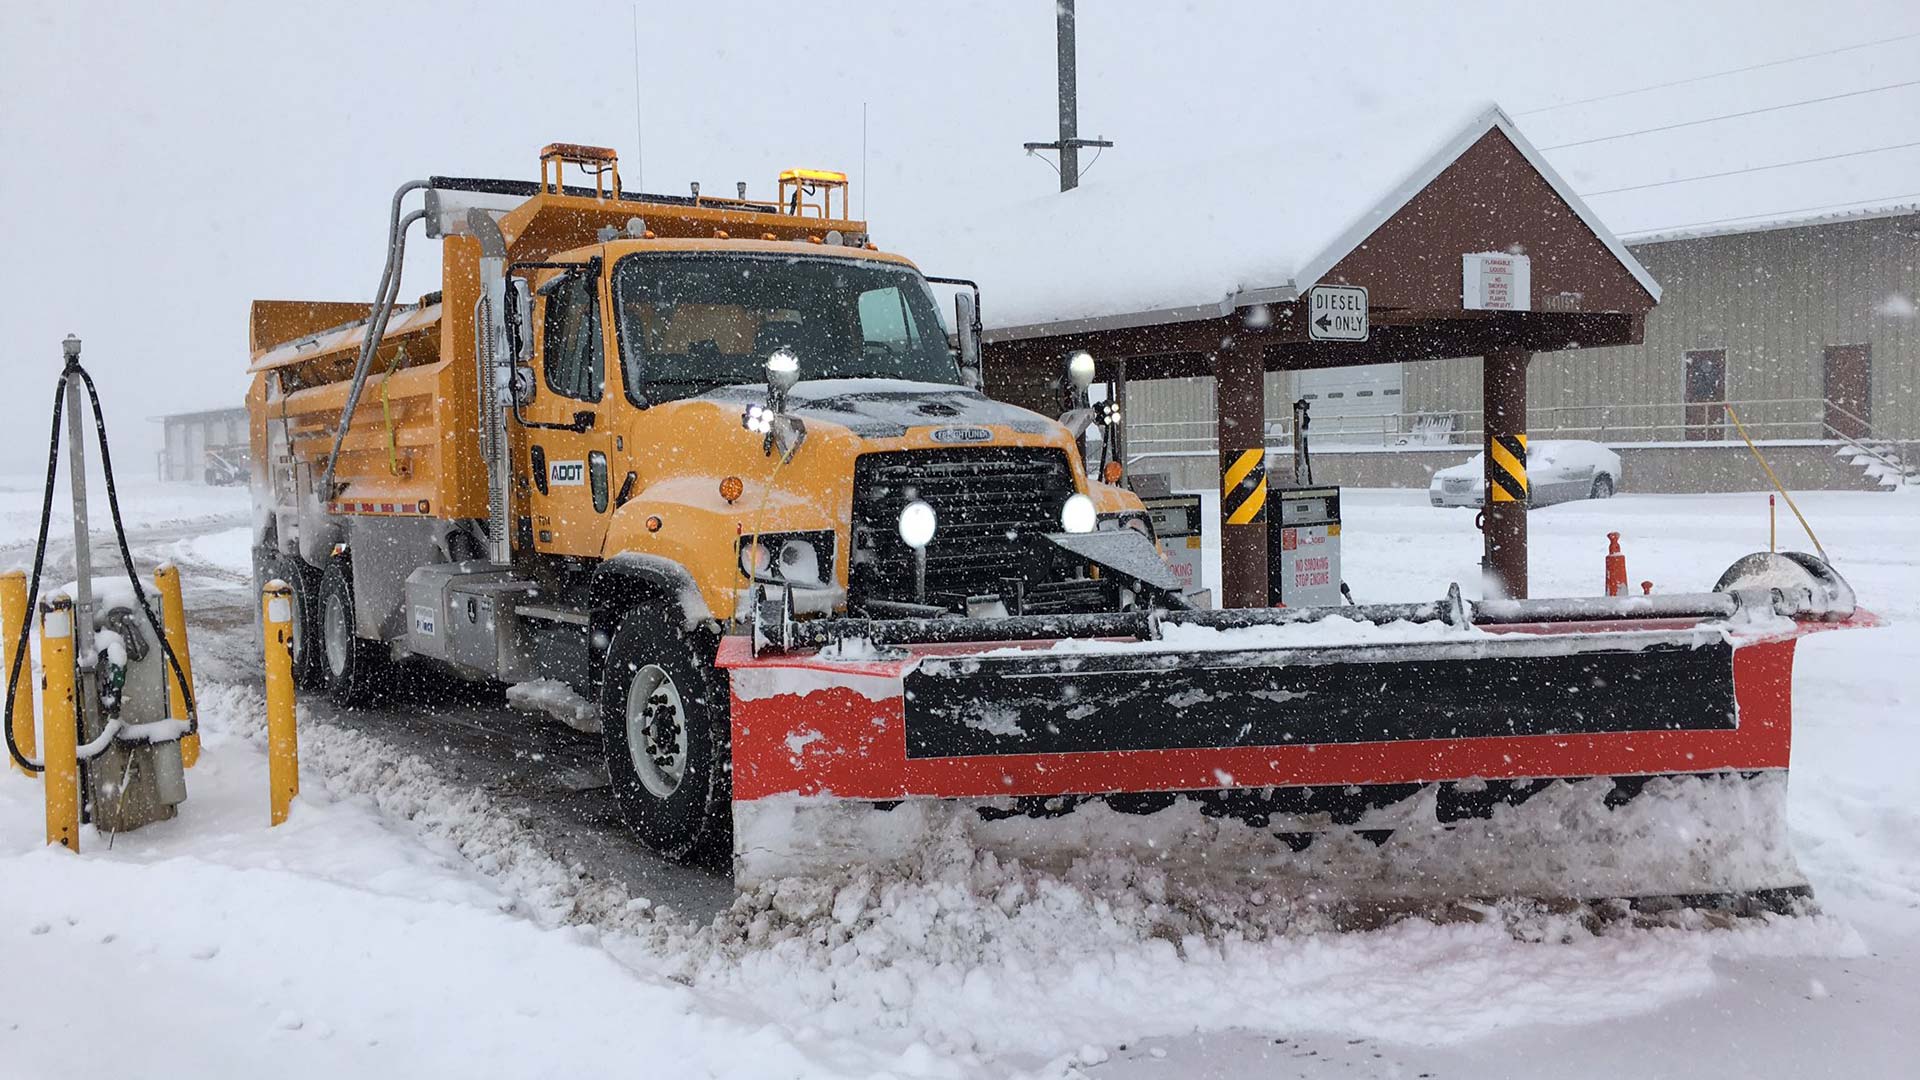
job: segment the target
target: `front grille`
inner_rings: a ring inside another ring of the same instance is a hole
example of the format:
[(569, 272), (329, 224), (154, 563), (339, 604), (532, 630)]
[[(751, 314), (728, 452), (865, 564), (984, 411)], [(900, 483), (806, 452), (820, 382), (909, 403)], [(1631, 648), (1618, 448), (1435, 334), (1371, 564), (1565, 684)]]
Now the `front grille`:
[(935, 507), (937, 531), (927, 550), (928, 601), (946, 604), (967, 596), (1000, 592), (1001, 579), (1020, 576), (1032, 557), (1028, 537), (1057, 530), (1061, 506), (1074, 491), (1072, 472), (1063, 450), (1041, 448), (987, 447), (871, 453), (856, 459), (853, 496), (854, 556), (849, 579), (856, 609), (867, 600), (912, 600), (915, 586), (913, 552), (899, 537), (897, 523), (901, 509), (917, 497)]

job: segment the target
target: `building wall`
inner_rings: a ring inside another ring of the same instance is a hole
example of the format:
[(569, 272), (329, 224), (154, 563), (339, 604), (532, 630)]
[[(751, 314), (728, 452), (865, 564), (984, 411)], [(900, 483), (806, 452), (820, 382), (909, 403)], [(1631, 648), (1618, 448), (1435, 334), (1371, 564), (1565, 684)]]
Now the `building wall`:
[[(1648, 317), (1642, 346), (1538, 354), (1529, 370), (1530, 429), (1598, 428), (1604, 441), (1663, 441), (1683, 438), (1684, 355), (1690, 350), (1726, 350), (1726, 393), (1756, 437), (1819, 438), (1825, 346), (1866, 343), (1871, 347), (1872, 433), (1885, 438), (1920, 438), (1920, 223), (1920, 214), (1636, 245), (1632, 249), (1663, 287), (1663, 299)], [(1406, 366), (1405, 393), (1408, 410), (1459, 413), (1463, 430), (1479, 428), (1480, 362), (1466, 358)]]
[(206, 478), (206, 452), (210, 449), (221, 449), (229, 453), (237, 451), (244, 457), (247, 440), (247, 415), (244, 408), (172, 415), (159, 418), (163, 426), (163, 438), (159, 472), (162, 480), (199, 482)]

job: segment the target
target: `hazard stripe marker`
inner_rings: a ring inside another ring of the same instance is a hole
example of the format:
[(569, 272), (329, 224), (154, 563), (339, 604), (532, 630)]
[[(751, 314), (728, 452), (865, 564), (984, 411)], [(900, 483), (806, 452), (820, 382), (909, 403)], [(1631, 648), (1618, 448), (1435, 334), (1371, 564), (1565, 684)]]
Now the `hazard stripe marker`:
[(1242, 450), (1223, 474), (1222, 495), (1223, 505), (1229, 508), (1225, 521), (1229, 525), (1244, 525), (1262, 521), (1267, 497), (1267, 480), (1265, 466), (1265, 449)]
[(1527, 502), (1528, 480), (1525, 466), (1527, 438), (1524, 434), (1512, 435), (1494, 435), (1489, 438), (1488, 457), (1491, 485), (1491, 502)]

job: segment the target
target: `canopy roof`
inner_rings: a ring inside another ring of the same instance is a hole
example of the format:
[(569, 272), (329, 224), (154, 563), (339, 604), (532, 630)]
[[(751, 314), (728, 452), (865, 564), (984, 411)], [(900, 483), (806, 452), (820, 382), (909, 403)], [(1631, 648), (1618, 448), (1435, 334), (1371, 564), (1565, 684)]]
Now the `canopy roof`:
[(990, 339), (1109, 329), (1218, 317), (1246, 305), (1291, 301), (1322, 279), (1490, 131), (1500, 131), (1565, 205), (1655, 302), (1659, 285), (1530, 144), (1498, 106), (1483, 105), (1470, 113), (1432, 111), (1394, 116), (1361, 111), (1286, 121), (1286, 141), (1125, 184), (1088, 183), (1077, 190), (908, 230), (899, 243), (925, 267), (970, 274), (981, 283)]

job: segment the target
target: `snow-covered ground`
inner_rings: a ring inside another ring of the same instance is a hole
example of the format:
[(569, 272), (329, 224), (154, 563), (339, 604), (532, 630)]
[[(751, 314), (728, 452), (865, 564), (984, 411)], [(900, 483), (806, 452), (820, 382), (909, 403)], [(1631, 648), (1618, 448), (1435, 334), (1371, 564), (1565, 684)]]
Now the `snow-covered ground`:
[[(260, 692), (236, 662), (200, 666), (206, 748), (179, 820), (111, 839), (87, 832), (80, 857), (42, 847), (37, 785), (0, 775), (0, 1073), (30, 1077), (120, 1076), (128, 1070), (219, 1076), (654, 1074), (752, 1076), (1704, 1076), (1909, 1075), (1920, 1045), (1920, 721), (1920, 499), (1906, 493), (1812, 493), (1799, 498), (1816, 531), (1865, 604), (1893, 620), (1884, 630), (1817, 635), (1801, 645), (1790, 813), (1796, 849), (1828, 915), (1719, 929), (1590, 929), (1540, 912), (1506, 911), (1483, 923), (1409, 921), (1367, 933), (1275, 932), (1259, 920), (1183, 903), (1153, 880), (1065, 881), (990, 863), (962, 850), (931, 850), (918, 881), (849, 879), (830, 892), (779, 889), (753, 894), (711, 920), (664, 910), (656, 899), (554, 858), (524, 821), (451, 769), (326, 722), (304, 727), (303, 794), (287, 827), (268, 831)], [(1535, 595), (1595, 593), (1608, 529), (1622, 531), (1632, 577), (1671, 591), (1707, 587), (1736, 556), (1766, 545), (1766, 496), (1634, 496), (1549, 508), (1532, 516)], [(1479, 550), (1471, 512), (1432, 510), (1422, 492), (1347, 492), (1345, 574), (1361, 602), (1434, 598), (1454, 579), (1472, 592)], [(245, 493), (151, 486), (127, 494), (140, 552), (182, 562), (191, 589), (231, 606), (246, 599)], [(31, 484), (0, 485), (0, 555), (18, 561), (38, 515)], [(244, 656), (247, 631), (229, 616), (195, 654)], [(1800, 542), (1783, 510), (1782, 539)]]

